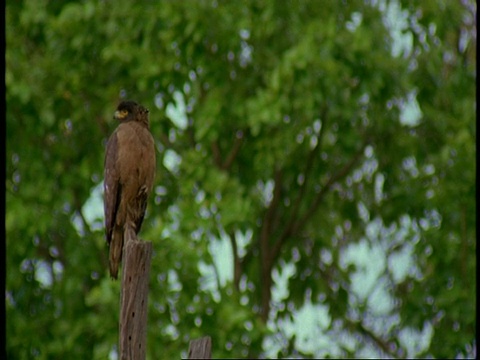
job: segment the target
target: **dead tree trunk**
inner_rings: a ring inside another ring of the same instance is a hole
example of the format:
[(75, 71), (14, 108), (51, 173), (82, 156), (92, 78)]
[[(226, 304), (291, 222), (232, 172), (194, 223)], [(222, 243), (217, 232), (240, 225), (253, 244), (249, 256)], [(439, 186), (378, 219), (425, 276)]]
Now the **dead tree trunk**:
[(211, 359), (211, 345), (212, 345), (210, 336), (206, 336), (199, 339), (194, 340), (190, 341), (188, 355), (188, 359)]
[[(132, 232), (125, 237), (126, 243), (124, 247), (120, 310), (120, 320), (119, 329), (120, 333), (119, 346), (120, 360), (144, 360), (146, 356), (147, 311), (149, 275), (152, 251), (152, 243), (138, 240)], [(124, 233), (127, 235), (128, 231)]]

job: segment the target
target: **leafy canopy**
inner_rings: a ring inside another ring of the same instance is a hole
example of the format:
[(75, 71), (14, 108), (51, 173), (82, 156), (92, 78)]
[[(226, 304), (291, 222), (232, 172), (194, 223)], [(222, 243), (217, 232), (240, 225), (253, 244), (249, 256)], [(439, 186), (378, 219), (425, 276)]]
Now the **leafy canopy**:
[(6, 1), (7, 236), (7, 352), (9, 358), (108, 358), (117, 344), (119, 285), (108, 278), (107, 253), (101, 218), (94, 216), (102, 180), (104, 143), (115, 126), (111, 115), (120, 99), (131, 98), (150, 108), (151, 125), (158, 151), (158, 174), (141, 237), (154, 242), (149, 304), (148, 357), (185, 358), (189, 340), (209, 334), (213, 339), (213, 357), (247, 357), (470, 356), (475, 355), (475, 156), (476, 4), (470, 1), (325, 1), (164, 1), (54, 1)]

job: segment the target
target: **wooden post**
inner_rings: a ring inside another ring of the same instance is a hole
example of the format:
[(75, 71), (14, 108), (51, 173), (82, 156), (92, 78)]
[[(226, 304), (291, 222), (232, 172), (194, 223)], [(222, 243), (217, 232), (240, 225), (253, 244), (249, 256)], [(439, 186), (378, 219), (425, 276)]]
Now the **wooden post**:
[(212, 344), (210, 336), (206, 336), (199, 339), (194, 340), (190, 341), (189, 345), (188, 358), (191, 359), (211, 359), (211, 346)]
[(152, 242), (139, 241), (134, 237), (128, 236), (124, 247), (122, 279), (120, 319), (119, 329), (120, 333), (119, 345), (119, 358), (122, 360), (144, 360), (146, 356), (147, 311), (149, 275), (152, 251)]

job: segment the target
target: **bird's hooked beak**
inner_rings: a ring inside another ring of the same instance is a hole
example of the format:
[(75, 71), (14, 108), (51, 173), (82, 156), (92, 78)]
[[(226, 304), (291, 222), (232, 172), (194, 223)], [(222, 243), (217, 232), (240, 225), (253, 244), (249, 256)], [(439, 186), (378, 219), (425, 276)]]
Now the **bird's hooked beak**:
[(118, 120), (122, 120), (127, 116), (128, 112), (125, 110), (118, 110), (116, 111), (115, 111), (114, 115), (114, 119)]

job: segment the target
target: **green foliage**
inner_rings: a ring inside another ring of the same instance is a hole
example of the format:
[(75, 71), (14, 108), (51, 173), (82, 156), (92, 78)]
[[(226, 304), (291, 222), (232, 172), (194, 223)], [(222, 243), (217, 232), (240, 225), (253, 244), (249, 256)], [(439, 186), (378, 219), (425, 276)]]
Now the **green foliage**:
[[(148, 358), (185, 358), (189, 340), (209, 334), (213, 339), (213, 357), (296, 357), (428, 356), (439, 357), (472, 356), (476, 353), (475, 156), (476, 5), (472, 2), (416, 1), (399, 2), (277, 1), (212, 1), (85, 1), (6, 1), (7, 170), (6, 187), (7, 275), (6, 279), (7, 353), (10, 359), (51, 358), (105, 359), (116, 350), (120, 283), (108, 279), (107, 251), (100, 219), (91, 219), (85, 204), (102, 180), (104, 142), (113, 129), (112, 113), (120, 99), (132, 98), (149, 107), (158, 160), (155, 194), (151, 198), (141, 237), (154, 242), (149, 299)], [(304, 305), (328, 309), (328, 318), (313, 348), (289, 328)], [(218, 244), (226, 245), (232, 262), (219, 265)], [(431, 330), (425, 345), (408, 345), (423, 334)], [(416, 103), (420, 110), (416, 124), (399, 120), (411, 118)], [(275, 292), (288, 269), (283, 296)], [(187, 122), (183, 125), (170, 113), (173, 108)], [(400, 273), (400, 259), (411, 261)], [(412, 46), (399, 47), (404, 40)]]

